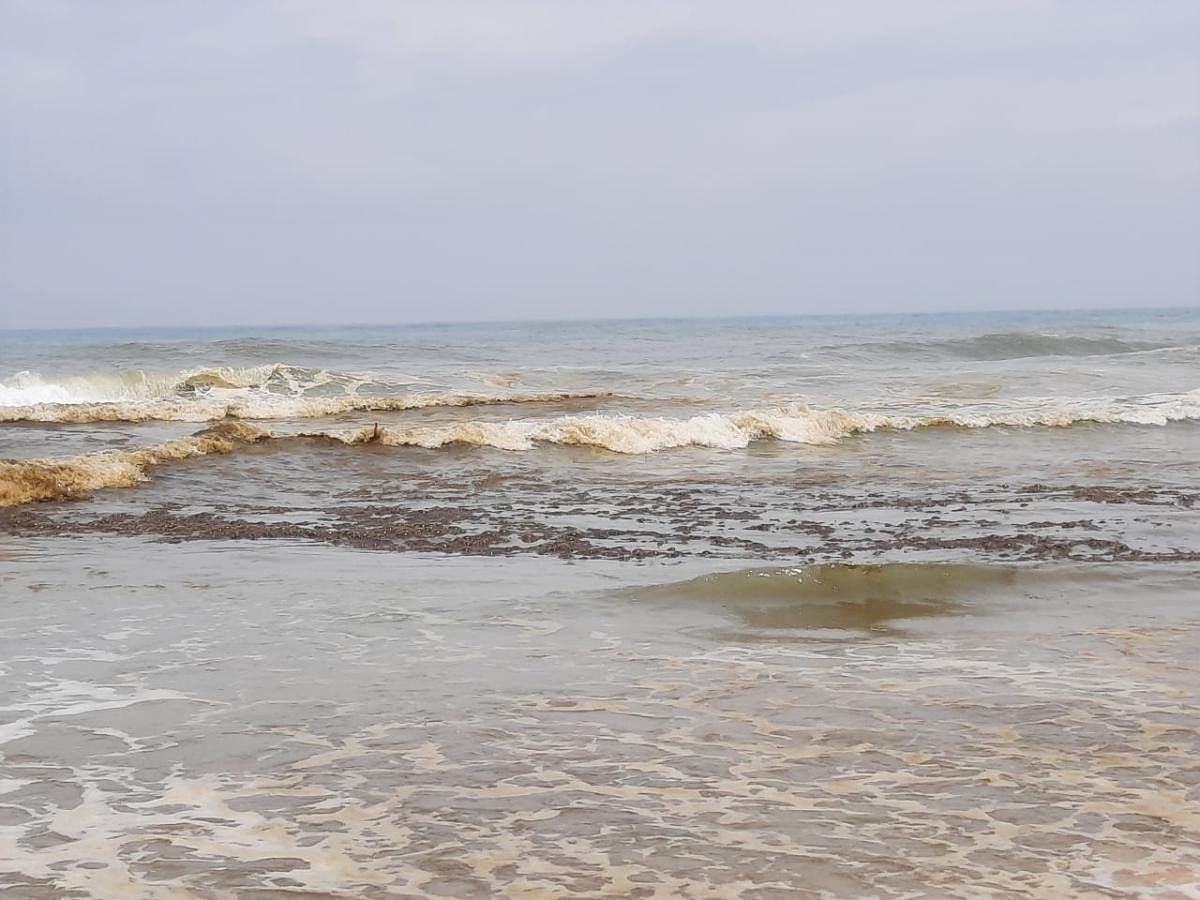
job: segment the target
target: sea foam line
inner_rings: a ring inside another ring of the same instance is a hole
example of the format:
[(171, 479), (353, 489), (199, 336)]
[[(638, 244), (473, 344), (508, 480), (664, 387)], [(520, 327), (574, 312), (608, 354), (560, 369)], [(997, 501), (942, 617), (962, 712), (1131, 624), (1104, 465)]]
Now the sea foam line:
[(1079, 423), (1163, 425), (1175, 420), (1200, 419), (1200, 390), (1181, 395), (1161, 395), (1122, 405), (1080, 404), (1074, 409), (1024, 409), (992, 414), (979, 413), (902, 416), (815, 409), (802, 404), (766, 410), (706, 414), (687, 418), (643, 417), (619, 414), (572, 415), (501, 422), (471, 421), (435, 425), (417, 424), (306, 432), (273, 431), (244, 422), (226, 422), (182, 438), (148, 448), (106, 451), (60, 459), (13, 460), (0, 463), (0, 507), (35, 501), (78, 498), (100, 488), (132, 486), (145, 479), (150, 468), (208, 454), (229, 454), (246, 445), (272, 440), (326, 440), (348, 445), (371, 444), (433, 448), (462, 444), (512, 451), (528, 451), (540, 444), (593, 447), (623, 454), (638, 454), (690, 446), (737, 450), (764, 438), (811, 445), (831, 444), (850, 436), (878, 431), (944, 427), (965, 428), (1008, 427), (1066, 427)]
[(321, 418), (362, 411), (401, 411), (434, 407), (460, 407), (512, 403), (549, 403), (583, 399), (601, 399), (611, 395), (603, 392), (537, 392), (487, 395), (481, 394), (444, 394), (434, 393), (391, 396), (304, 397), (263, 394), (233, 398), (215, 396), (196, 399), (166, 399), (88, 403), (45, 403), (0, 407), (0, 423), (14, 422), (70, 423), (171, 421), (202, 422), (231, 418), (265, 420)]
[(893, 415), (837, 409), (814, 409), (805, 404), (724, 414), (715, 412), (687, 418), (648, 417), (616, 414), (574, 415), (502, 422), (476, 421), (432, 425), (418, 424), (309, 433), (305, 436), (334, 439), (348, 444), (376, 442), (386, 445), (436, 448), (452, 444), (466, 444), (515, 451), (531, 450), (540, 443), (595, 447), (629, 455), (692, 446), (739, 450), (758, 440), (772, 439), (801, 444), (831, 444), (850, 436), (880, 431), (914, 430), (923, 428), (1064, 427), (1082, 423), (1160, 425), (1179, 420), (1200, 418), (1200, 390), (1184, 394), (1144, 398), (1138, 404), (1108, 405), (1100, 401), (1078, 402), (1056, 407), (1042, 404), (991, 412), (946, 412), (923, 415)]
[(268, 420), (329, 417), (357, 411), (398, 411), (439, 406), (457, 407), (497, 403), (549, 402), (607, 397), (607, 392), (540, 392), (458, 393), (395, 393), (399, 386), (373, 375), (275, 363), (249, 367), (209, 367), (170, 372), (113, 371), (83, 375), (44, 376), (27, 370), (0, 381), (0, 422), (86, 423), (112, 421), (172, 421), (205, 422), (229, 418)]

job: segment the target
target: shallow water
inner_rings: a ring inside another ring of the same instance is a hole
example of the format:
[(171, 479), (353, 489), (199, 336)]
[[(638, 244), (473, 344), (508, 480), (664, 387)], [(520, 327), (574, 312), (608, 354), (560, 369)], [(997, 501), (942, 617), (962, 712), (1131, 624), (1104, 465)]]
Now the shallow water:
[(1168, 887), (1196, 891), (1199, 857), (1195, 566), (825, 568), (708, 575), (717, 563), (451, 559), (295, 545), (164, 545), (117, 537), (98, 544), (60, 538), (8, 543), (1, 636), (5, 709), (0, 881), (18, 896), (254, 896), (538, 895), (861, 896), (1118, 896)]
[(1200, 897), (1200, 418), (1200, 317), (1183, 311), (304, 330), (0, 334), (0, 576), (0, 894), (6, 897), (793, 896)]

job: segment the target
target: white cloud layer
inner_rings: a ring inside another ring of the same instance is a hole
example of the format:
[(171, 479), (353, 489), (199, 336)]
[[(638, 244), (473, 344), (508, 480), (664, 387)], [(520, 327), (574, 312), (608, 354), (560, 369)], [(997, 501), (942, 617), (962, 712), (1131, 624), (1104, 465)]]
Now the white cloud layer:
[(0, 0), (0, 189), (0, 327), (241, 321), (269, 322), (815, 311), (1200, 303), (1196, 236), (1200, 227), (1200, 5), (1188, 2), (766, 2), (394, 2), (390, 0), (223, 0), (195, 3)]

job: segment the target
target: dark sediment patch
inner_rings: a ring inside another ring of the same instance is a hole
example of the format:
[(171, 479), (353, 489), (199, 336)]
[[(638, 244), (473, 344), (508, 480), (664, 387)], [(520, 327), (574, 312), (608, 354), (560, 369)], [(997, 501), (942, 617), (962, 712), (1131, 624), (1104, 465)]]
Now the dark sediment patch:
[[(982, 535), (951, 533), (977, 526), (979, 522), (921, 520), (843, 528), (804, 521), (760, 523), (746, 527), (740, 519), (735, 533), (721, 520), (688, 520), (686, 509), (676, 514), (684, 518), (656, 522), (658, 529), (617, 522), (610, 527), (589, 527), (555, 522), (553, 512), (511, 504), (411, 507), (370, 505), (344, 506), (313, 510), (311, 518), (301, 519), (294, 509), (292, 521), (264, 521), (264, 510), (185, 513), (165, 505), (142, 513), (118, 512), (89, 516), (56, 514), (45, 507), (0, 510), (0, 532), (26, 536), (109, 534), (147, 537), (170, 542), (206, 540), (298, 540), (375, 550), (499, 556), (530, 554), (587, 559), (634, 559), (688, 556), (793, 560), (835, 560), (918, 552), (1007, 560), (1152, 561), (1199, 561), (1200, 551), (1189, 547), (1158, 549), (1136, 546), (1116, 536), (1095, 536), (1101, 526), (1090, 520), (1042, 521)], [(1088, 536), (1048, 533), (1056, 529), (1094, 532)], [(763, 535), (763, 540), (749, 538), (747, 533)]]
[(1025, 493), (1036, 494), (1056, 494), (1068, 496), (1074, 500), (1093, 503), (1114, 504), (1173, 505), (1192, 508), (1200, 497), (1200, 492), (1146, 488), (1135, 489), (1104, 485), (1074, 485), (1054, 486), (1042, 484), (1033, 484), (1023, 489)]

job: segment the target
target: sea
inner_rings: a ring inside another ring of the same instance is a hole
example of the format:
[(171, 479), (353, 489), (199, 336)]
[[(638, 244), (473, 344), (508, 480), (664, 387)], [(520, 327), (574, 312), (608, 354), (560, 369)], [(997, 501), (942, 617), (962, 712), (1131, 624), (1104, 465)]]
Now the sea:
[(722, 898), (1115, 897), (1200, 898), (1200, 308), (1126, 310), (376, 326), (0, 331), (0, 896), (7, 898), (239, 898), (552, 897)]

